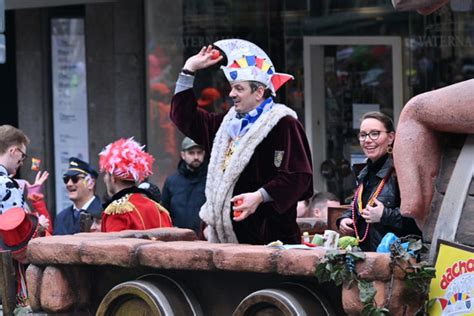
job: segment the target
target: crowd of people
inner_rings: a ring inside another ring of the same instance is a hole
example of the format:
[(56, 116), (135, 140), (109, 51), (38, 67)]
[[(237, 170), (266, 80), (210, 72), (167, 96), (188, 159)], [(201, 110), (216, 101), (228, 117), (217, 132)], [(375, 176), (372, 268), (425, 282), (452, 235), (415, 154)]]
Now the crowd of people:
[[(337, 198), (323, 192), (313, 194), (311, 157), (306, 136), (293, 111), (284, 105), (275, 103), (272, 97), (285, 82), (292, 79), (291, 75), (277, 73), (269, 57), (258, 47), (248, 41), (231, 39), (218, 41), (212, 46), (203, 47), (198, 53), (188, 59), (179, 75), (171, 105), (171, 119), (183, 134), (194, 139), (210, 156), (205, 193), (206, 201), (198, 213), (205, 224), (204, 237), (211, 242), (234, 242), (256, 244), (264, 244), (277, 240), (287, 243), (298, 243), (301, 237), (296, 217), (313, 217), (327, 223), (327, 208), (332, 202), (339, 203)], [(400, 194), (391, 154), (395, 137), (395, 129), (392, 119), (381, 112), (369, 112), (362, 118), (358, 138), (362, 149), (367, 158), (367, 165), (357, 176), (358, 181), (352, 205), (337, 221), (340, 233), (357, 237), (363, 250), (374, 251), (386, 233), (391, 232), (400, 237), (410, 234), (422, 235), (413, 219), (402, 216), (400, 210)], [(231, 87), (230, 96), (234, 105), (227, 113), (210, 113), (201, 110), (193, 90), (193, 85), (196, 72), (221, 62), (223, 57), (216, 53), (216, 48), (227, 57), (227, 65), (220, 65)]]
[[(108, 199), (104, 202), (95, 194), (99, 174), (89, 163), (72, 156), (63, 178), (71, 205), (58, 213), (53, 221), (46, 207), (41, 187), (48, 177), (48, 172), (39, 172), (33, 184), (26, 182), (22, 187), (14, 177), (27, 156), (28, 137), (19, 129), (6, 125), (0, 126), (0, 239), (2, 248), (11, 250), (18, 261), (23, 263), (27, 241), (34, 237), (48, 235), (65, 235), (93, 231), (110, 232), (131, 229), (143, 230), (152, 228), (173, 226), (192, 229), (201, 238), (211, 242), (230, 243), (266, 244), (276, 240), (291, 244), (299, 243), (302, 238), (296, 217), (311, 217), (327, 222), (327, 207), (340, 204), (337, 197), (326, 192), (313, 192), (313, 170), (309, 144), (303, 126), (298, 120), (295, 112), (285, 105), (274, 102), (275, 92), (293, 76), (276, 72), (270, 58), (257, 46), (245, 40), (229, 39), (204, 47), (196, 54), (187, 59), (176, 83), (176, 89), (171, 101), (171, 120), (185, 136), (181, 146), (181, 160), (175, 172), (166, 179), (162, 191), (146, 181), (152, 173), (153, 157), (133, 138), (118, 140), (106, 146), (99, 154), (99, 171), (103, 173)], [(391, 154), (396, 132), (392, 120), (385, 114), (371, 111), (362, 118), (358, 138), (362, 149), (367, 157), (367, 166), (358, 174), (352, 206), (337, 220), (340, 233), (357, 237), (363, 250), (374, 251), (385, 234), (391, 231), (400, 237), (409, 234), (422, 234), (413, 219), (402, 216), (400, 209), (400, 194)], [(234, 104), (225, 112), (210, 112), (203, 110), (203, 100), (195, 97), (193, 85), (196, 72), (219, 63), (231, 87), (229, 95)], [(224, 54), (228, 64), (223, 65)], [(22, 236), (15, 232), (21, 228)]]
[[(103, 232), (173, 226), (191, 229), (202, 238), (214, 242), (265, 244), (278, 239), (286, 243), (297, 243), (301, 239), (296, 217), (311, 217), (327, 223), (327, 206), (339, 205), (338, 198), (328, 192), (313, 192), (313, 170), (309, 146), (303, 127), (292, 110), (285, 105), (274, 102), (275, 92), (293, 76), (276, 72), (270, 58), (258, 46), (245, 40), (229, 39), (204, 47), (196, 54), (187, 59), (176, 83), (176, 89), (171, 101), (171, 120), (185, 136), (181, 148), (181, 158), (176, 171), (166, 179), (162, 191), (145, 180), (152, 174), (153, 157), (134, 139), (121, 139), (106, 146), (99, 156), (99, 166), (107, 191), (108, 199), (103, 202), (95, 192), (99, 174), (89, 163), (72, 156), (63, 178), (71, 205), (56, 214), (53, 221), (47, 209), (41, 189), (49, 174), (40, 171), (33, 184), (13, 178), (25, 159), (29, 138), (20, 130), (9, 125), (0, 126), (0, 212), (3, 219), (9, 217), (8, 209), (21, 208), (28, 214), (38, 214), (36, 224), (44, 234), (65, 235), (81, 232)], [(382, 237), (389, 231), (398, 235), (421, 234), (414, 221), (401, 215), (399, 190), (391, 152), (395, 137), (395, 129), (391, 118), (380, 112), (370, 112), (362, 118), (358, 136), (361, 147), (367, 157), (367, 165), (357, 176), (358, 181), (352, 205), (337, 221), (341, 235), (356, 235), (364, 250), (375, 250)], [(211, 112), (203, 110), (204, 99), (195, 97), (193, 85), (196, 72), (219, 63), (231, 87), (229, 95), (234, 105), (226, 112)], [(8, 233), (0, 228), (2, 240)], [(225, 55), (228, 64), (222, 64)]]
[(18, 286), (17, 299), (19, 304), (24, 304), (27, 297), (25, 278), (25, 267), (27, 263), (26, 250), (29, 241), (34, 238), (50, 235), (66, 235), (88, 231), (110, 232), (131, 229), (143, 230), (153, 228), (173, 226), (169, 212), (156, 201), (156, 196), (149, 186), (145, 189), (139, 187), (152, 172), (153, 157), (144, 151), (142, 146), (133, 139), (121, 139), (106, 146), (100, 154), (100, 171), (104, 173), (104, 180), (108, 196), (108, 201), (104, 205), (95, 193), (98, 174), (87, 162), (75, 157), (70, 158), (68, 168), (64, 174), (63, 178), (71, 205), (57, 214), (53, 221), (47, 209), (44, 196), (42, 192), (42, 186), (49, 176), (48, 172), (38, 171), (33, 185), (25, 180), (13, 178), (27, 157), (27, 146), (31, 140), (19, 129), (9, 125), (1, 125), (0, 130), (0, 249), (10, 250), (14, 259)]

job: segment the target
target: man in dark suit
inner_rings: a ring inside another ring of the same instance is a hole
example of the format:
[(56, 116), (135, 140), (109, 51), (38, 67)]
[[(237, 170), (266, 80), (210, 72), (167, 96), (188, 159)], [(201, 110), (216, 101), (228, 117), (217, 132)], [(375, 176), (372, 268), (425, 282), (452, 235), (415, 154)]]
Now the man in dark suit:
[(102, 204), (98, 196), (95, 195), (95, 191), (96, 181), (98, 174), (89, 164), (75, 157), (71, 157), (69, 161), (69, 165), (68, 169), (63, 176), (63, 179), (67, 189), (69, 198), (73, 204), (60, 212), (56, 217), (54, 224), (54, 235), (65, 235), (77, 233), (81, 231), (80, 223), (81, 213), (89, 214), (95, 219), (100, 220), (103, 211)]

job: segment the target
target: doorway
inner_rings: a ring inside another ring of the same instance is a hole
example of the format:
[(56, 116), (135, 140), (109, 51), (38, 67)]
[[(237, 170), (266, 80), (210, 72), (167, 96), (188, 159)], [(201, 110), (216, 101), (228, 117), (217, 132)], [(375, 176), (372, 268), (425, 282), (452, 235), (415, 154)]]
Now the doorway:
[(304, 37), (305, 101), (305, 126), (312, 150), (314, 171), (313, 173), (315, 190), (334, 192), (343, 201), (352, 194), (355, 183), (351, 168), (365, 161), (365, 156), (360, 148), (357, 136), (361, 116), (368, 111), (381, 111), (391, 116), (397, 122), (401, 109), (403, 100), (401, 38), (397, 37)]

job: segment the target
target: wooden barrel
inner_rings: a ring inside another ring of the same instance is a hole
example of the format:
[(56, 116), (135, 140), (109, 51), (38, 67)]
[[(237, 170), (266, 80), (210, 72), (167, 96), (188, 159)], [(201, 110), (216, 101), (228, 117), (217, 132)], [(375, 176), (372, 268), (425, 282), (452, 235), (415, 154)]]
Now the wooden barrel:
[(325, 315), (336, 315), (328, 302), (315, 291), (304, 285), (297, 283), (286, 283), (274, 288), (270, 288), (257, 291), (244, 298), (233, 313), (234, 316), (262, 316), (266, 315), (279, 316), (286, 316)]
[(155, 316), (192, 315), (198, 316), (203, 315), (200, 305), (193, 294), (184, 286), (176, 281), (166, 276), (160, 275), (149, 275), (144, 278), (137, 280), (125, 282), (118, 285), (111, 289), (103, 299), (97, 311), (96, 315), (101, 316), (130, 316), (128, 315)]

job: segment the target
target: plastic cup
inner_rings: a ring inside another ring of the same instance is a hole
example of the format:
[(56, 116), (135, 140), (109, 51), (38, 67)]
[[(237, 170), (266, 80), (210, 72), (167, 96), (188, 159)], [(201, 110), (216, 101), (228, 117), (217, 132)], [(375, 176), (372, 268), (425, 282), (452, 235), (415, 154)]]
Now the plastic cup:
[(337, 249), (338, 242), (339, 238), (339, 233), (335, 232), (337, 231), (329, 230), (325, 230), (324, 235), (324, 247), (327, 249)]

